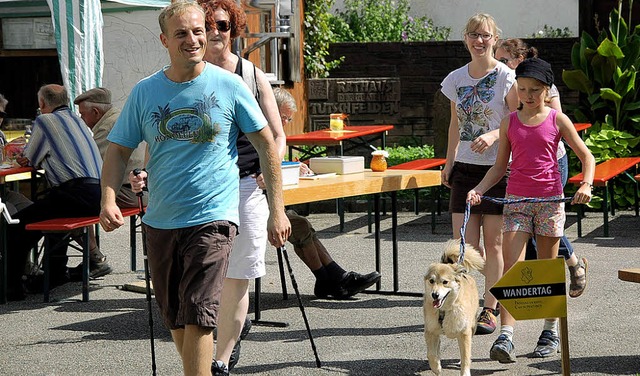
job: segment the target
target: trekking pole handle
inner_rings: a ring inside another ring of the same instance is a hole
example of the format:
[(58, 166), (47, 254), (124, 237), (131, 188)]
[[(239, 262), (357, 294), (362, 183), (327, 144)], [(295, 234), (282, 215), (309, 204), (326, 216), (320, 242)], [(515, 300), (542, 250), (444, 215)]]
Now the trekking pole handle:
[[(148, 191), (146, 184), (145, 185), (142, 189), (142, 191), (136, 193), (136, 195), (140, 197), (143, 196), (143, 192), (146, 191)], [(134, 176), (138, 176), (142, 171), (141, 169), (137, 168), (132, 171), (132, 174), (133, 172)]]

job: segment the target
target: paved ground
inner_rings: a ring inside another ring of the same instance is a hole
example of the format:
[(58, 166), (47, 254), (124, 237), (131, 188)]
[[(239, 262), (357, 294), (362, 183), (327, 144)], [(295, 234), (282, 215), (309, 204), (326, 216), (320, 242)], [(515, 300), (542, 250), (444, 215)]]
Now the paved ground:
[[(282, 301), (275, 251), (268, 252), (269, 275), (263, 279), (263, 320), (285, 321), (290, 325), (285, 328), (255, 326), (242, 345), (242, 358), (233, 373), (240, 375), (430, 375), (422, 331), (421, 298), (375, 294), (362, 294), (349, 301), (317, 300), (313, 295), (313, 277), (290, 249), (291, 260), (323, 368), (316, 367), (300, 311), (293, 294), (287, 301)], [(151, 375), (151, 367), (147, 303), (143, 294), (121, 290), (121, 285), (141, 279), (142, 272), (129, 272), (128, 229), (123, 229), (114, 234), (103, 235), (103, 249), (116, 270), (113, 274), (92, 282), (91, 302), (80, 303), (80, 283), (73, 283), (54, 289), (51, 303), (43, 304), (41, 295), (33, 295), (23, 302), (11, 302), (0, 307), (0, 375)], [(598, 213), (589, 214), (585, 222), (585, 237), (577, 239), (575, 217), (569, 219), (568, 235), (580, 256), (588, 257), (590, 264), (588, 289), (581, 298), (569, 299), (568, 311), (571, 370), (574, 375), (637, 375), (640, 371), (640, 285), (617, 280), (617, 269), (640, 265), (640, 220), (630, 212), (621, 212), (611, 220), (611, 238), (602, 238), (602, 218)], [(450, 218), (446, 215), (439, 217), (436, 235), (430, 233), (429, 216), (402, 213), (399, 226), (401, 291), (421, 292), (421, 277), (429, 263), (438, 259), (441, 245), (450, 235)], [(561, 373), (560, 356), (548, 359), (529, 359), (543, 323), (539, 320), (517, 323), (515, 341), (518, 358), (516, 364), (504, 365), (489, 360), (488, 351), (496, 335), (474, 337), (472, 375), (544, 375)], [(337, 216), (329, 214), (313, 214), (311, 219), (336, 260), (346, 269), (367, 272), (374, 269), (373, 253), (374, 239), (366, 230), (366, 217), (361, 214), (347, 214), (346, 233), (338, 233)], [(155, 344), (158, 375), (180, 375), (181, 367), (168, 333), (161, 325), (154, 302)], [(390, 220), (385, 219), (383, 237), (383, 289), (391, 289), (390, 267), (391, 261)], [(454, 340), (444, 339), (442, 349), (445, 369), (444, 374), (457, 375), (458, 346)]]

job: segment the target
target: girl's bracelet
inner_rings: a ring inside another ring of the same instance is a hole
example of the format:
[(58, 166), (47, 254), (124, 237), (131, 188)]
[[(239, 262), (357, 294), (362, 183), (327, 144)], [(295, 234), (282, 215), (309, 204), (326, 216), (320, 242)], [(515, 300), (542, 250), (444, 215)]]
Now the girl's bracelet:
[(585, 184), (589, 186), (591, 188), (593, 188), (593, 184), (586, 181), (582, 181), (581, 183), (580, 181), (580, 186), (585, 185)]

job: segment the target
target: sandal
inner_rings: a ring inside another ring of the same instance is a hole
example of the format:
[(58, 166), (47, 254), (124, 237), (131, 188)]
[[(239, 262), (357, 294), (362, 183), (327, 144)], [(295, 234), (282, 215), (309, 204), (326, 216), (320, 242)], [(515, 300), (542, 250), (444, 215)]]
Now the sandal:
[[(575, 298), (581, 296), (585, 289), (587, 284), (587, 279), (588, 263), (587, 259), (583, 257), (579, 261), (577, 265), (568, 267), (570, 274), (570, 286), (569, 297)], [(583, 274), (578, 276), (577, 272), (581, 267), (584, 271)]]

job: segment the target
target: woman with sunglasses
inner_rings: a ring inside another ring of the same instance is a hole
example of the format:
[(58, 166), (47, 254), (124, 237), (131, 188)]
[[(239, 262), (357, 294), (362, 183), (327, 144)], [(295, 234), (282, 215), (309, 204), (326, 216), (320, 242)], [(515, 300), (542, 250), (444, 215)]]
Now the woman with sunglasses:
[[(451, 118), (449, 127), (446, 163), (441, 175), (442, 183), (451, 189), (450, 205), (454, 238), (460, 238), (460, 229), (463, 223), (468, 191), (481, 181), (488, 169), (496, 162), (500, 122), (503, 117), (516, 110), (518, 103), (514, 72), (494, 58), (493, 51), (500, 32), (493, 17), (487, 14), (476, 14), (469, 19), (464, 30), (464, 43), (471, 56), (471, 62), (450, 73), (442, 82), (442, 92), (451, 102)], [(483, 273), (485, 277), (484, 307), (478, 320), (476, 334), (491, 334), (497, 326), (497, 299), (488, 291), (503, 274), (502, 240), (502, 206), (484, 200), (481, 205), (472, 207), (465, 233), (465, 241), (481, 251), (487, 260)], [(505, 197), (506, 177), (485, 194), (494, 197)], [(482, 246), (480, 241), (481, 228), (483, 237)]]
[[(249, 281), (265, 275), (266, 271), (264, 260), (267, 240), (267, 221), (269, 213), (266, 197), (263, 192), (264, 181), (259, 169), (259, 159), (256, 151), (244, 135), (239, 135), (237, 143), (238, 153), (238, 166), (240, 170), (240, 231), (235, 240), (229, 259), (229, 267), (222, 291), (219, 323), (217, 334), (215, 357), (212, 364), (212, 375), (227, 375), (239, 358), (240, 340), (248, 334), (251, 324), (247, 316), (249, 303), (248, 291)], [(274, 135), (280, 159), (283, 159), (286, 149), (286, 137), (272, 88), (264, 72), (245, 59), (239, 57), (231, 52), (232, 43), (246, 28), (246, 14), (234, 0), (199, 0), (200, 5), (205, 9), (208, 44), (204, 59), (230, 72), (240, 75), (255, 95)]]

